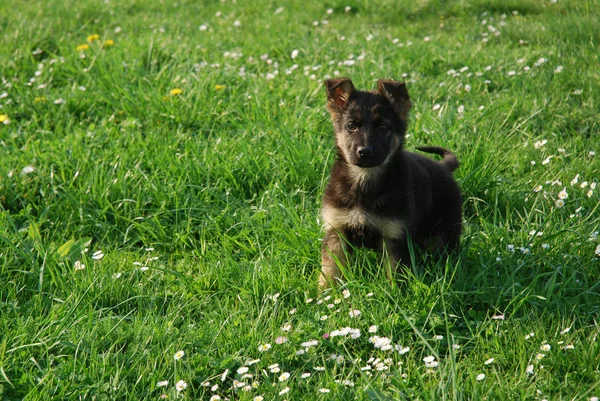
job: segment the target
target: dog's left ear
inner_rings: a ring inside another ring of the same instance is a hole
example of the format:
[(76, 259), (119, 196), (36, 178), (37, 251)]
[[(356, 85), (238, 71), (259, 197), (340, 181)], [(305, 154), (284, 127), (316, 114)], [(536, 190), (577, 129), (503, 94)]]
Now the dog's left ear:
[(378, 80), (378, 93), (383, 96), (394, 106), (397, 111), (399, 116), (402, 120), (406, 120), (408, 117), (408, 113), (412, 106), (405, 83), (392, 80)]

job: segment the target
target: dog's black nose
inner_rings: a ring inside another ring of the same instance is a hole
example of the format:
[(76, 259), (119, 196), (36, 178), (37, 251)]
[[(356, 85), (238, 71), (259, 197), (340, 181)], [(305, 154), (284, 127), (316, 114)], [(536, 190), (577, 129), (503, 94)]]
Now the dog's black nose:
[(373, 151), (371, 147), (365, 147), (367, 146), (363, 147), (359, 147), (357, 150), (357, 151), (359, 158), (364, 159), (368, 158), (372, 155)]

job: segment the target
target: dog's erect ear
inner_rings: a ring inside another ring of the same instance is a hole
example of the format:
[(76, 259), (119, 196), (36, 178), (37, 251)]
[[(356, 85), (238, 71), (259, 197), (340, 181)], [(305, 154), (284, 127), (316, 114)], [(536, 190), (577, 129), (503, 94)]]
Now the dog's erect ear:
[(325, 81), (326, 90), (327, 90), (328, 103), (336, 108), (341, 109), (345, 107), (350, 97), (356, 90), (351, 80), (347, 78), (341, 78), (339, 79), (330, 79)]
[(407, 119), (409, 110), (411, 109), (411, 103), (405, 83), (392, 80), (378, 80), (378, 93), (388, 99), (388, 100), (396, 109), (401, 119)]

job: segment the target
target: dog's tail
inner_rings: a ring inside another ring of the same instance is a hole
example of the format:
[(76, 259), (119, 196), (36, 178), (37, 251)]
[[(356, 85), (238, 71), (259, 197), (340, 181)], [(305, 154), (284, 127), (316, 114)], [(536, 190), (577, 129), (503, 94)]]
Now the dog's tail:
[(439, 162), (446, 167), (449, 171), (451, 173), (459, 167), (459, 162), (456, 156), (450, 151), (444, 148), (432, 146), (433, 147), (417, 147), (417, 149), (423, 152), (429, 153), (436, 154), (444, 158)]

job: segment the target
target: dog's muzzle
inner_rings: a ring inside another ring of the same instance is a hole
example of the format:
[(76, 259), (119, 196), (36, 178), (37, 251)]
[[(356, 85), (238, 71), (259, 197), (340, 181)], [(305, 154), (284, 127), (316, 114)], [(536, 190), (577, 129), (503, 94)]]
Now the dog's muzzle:
[(357, 148), (356, 153), (356, 164), (360, 167), (373, 167), (379, 164), (374, 156), (374, 153), (372, 148), (368, 146), (362, 146)]

